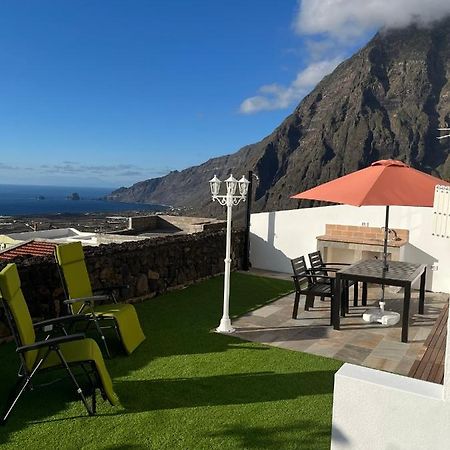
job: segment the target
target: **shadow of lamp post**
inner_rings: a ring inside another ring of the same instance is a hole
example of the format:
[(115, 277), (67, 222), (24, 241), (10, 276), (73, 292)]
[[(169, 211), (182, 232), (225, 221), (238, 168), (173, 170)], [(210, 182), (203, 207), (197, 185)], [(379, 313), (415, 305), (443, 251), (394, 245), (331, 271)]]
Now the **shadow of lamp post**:
[(258, 175), (254, 174), (251, 169), (248, 173), (248, 181), (249, 181), (247, 193), (247, 203), (245, 224), (244, 245), (244, 255), (243, 260), (242, 269), (248, 272), (251, 266), (250, 259), (250, 242), (251, 212), (251, 208), (253, 195), (253, 191), (252, 186), (254, 177), (259, 184), (259, 179)]
[[(227, 206), (226, 250), (225, 265), (224, 282), (223, 315), (220, 324), (216, 331), (223, 333), (231, 333), (235, 331), (231, 324), (229, 313), (230, 272), (231, 266), (231, 233), (232, 211), (232, 207), (238, 205), (241, 201), (245, 201), (247, 195), (249, 182), (244, 176), (238, 181), (232, 175), (225, 180), (226, 188), (226, 195), (219, 195), (221, 182), (215, 174), (214, 177), (209, 181), (211, 190), (212, 200), (217, 202), (223, 206)], [(237, 188), (239, 189), (239, 194), (235, 196)]]

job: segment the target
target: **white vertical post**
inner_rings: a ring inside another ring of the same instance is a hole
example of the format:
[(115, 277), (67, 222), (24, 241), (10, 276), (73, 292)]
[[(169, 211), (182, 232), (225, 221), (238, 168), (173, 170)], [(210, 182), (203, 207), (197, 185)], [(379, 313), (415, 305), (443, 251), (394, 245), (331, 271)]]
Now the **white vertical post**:
[(232, 216), (232, 211), (233, 201), (232, 194), (228, 193), (226, 197), (227, 215), (226, 244), (225, 268), (224, 277), (224, 286), (223, 309), (223, 315), (217, 330), (219, 332), (231, 333), (235, 331), (231, 324), (231, 321), (229, 315), (229, 304), (230, 282), (231, 260), (231, 238)]
[(444, 379), (443, 383), (444, 387), (444, 400), (450, 402), (450, 316), (447, 320), (447, 331), (446, 344), (444, 364)]
[[(223, 315), (218, 328), (217, 327), (216, 332), (231, 333), (235, 331), (231, 324), (229, 313), (230, 279), (231, 265), (231, 238), (232, 216), (232, 209), (233, 205), (238, 205), (240, 201), (245, 201), (248, 191), (249, 182), (244, 176), (238, 181), (232, 175), (225, 181), (227, 189), (227, 195), (219, 195), (221, 181), (215, 176), (209, 181), (213, 201), (217, 201), (223, 206), (227, 206), (226, 252), (225, 261), (224, 284), (223, 309)], [(238, 186), (239, 191), (239, 195), (234, 195)]]
[(435, 188), (434, 202), (433, 207), (433, 214), (432, 233), (434, 236), (441, 237), (450, 238), (450, 186), (438, 185)]

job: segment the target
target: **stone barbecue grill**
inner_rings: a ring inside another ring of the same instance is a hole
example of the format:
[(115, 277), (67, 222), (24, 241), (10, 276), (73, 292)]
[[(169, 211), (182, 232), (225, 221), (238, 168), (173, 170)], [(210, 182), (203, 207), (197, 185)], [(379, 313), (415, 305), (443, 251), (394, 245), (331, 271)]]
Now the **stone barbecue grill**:
[[(325, 234), (317, 237), (317, 247), (322, 253), (326, 261), (354, 262), (363, 259), (382, 258), (384, 232), (382, 228), (378, 227), (356, 226), (346, 225), (326, 224)], [(395, 229), (389, 233), (388, 250), (388, 258), (392, 260), (400, 260), (402, 249), (409, 241), (409, 230), (403, 229)]]

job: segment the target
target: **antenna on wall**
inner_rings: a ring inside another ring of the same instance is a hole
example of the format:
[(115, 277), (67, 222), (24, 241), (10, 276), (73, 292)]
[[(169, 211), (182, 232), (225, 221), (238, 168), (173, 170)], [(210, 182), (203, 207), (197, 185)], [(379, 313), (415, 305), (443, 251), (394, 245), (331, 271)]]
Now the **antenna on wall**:
[(440, 136), (437, 137), (438, 140), (443, 140), (441, 139), (449, 138), (450, 136), (450, 128), (438, 128), (438, 131), (446, 131), (447, 133), (447, 134)]

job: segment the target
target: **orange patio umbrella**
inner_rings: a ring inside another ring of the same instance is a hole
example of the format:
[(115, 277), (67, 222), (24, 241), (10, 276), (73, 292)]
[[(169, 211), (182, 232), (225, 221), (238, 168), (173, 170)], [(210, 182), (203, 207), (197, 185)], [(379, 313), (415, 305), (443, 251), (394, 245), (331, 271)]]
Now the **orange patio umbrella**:
[(368, 205), (390, 206), (394, 205), (401, 206), (412, 206), (433, 207), (435, 185), (450, 185), (445, 181), (410, 167), (401, 161), (391, 160), (379, 160), (368, 167), (344, 176), (293, 196), (290, 198), (316, 200), (359, 206)]
[[(435, 185), (450, 185), (450, 183), (412, 168), (400, 161), (392, 160), (379, 160), (368, 167), (344, 176), (293, 196), (290, 198), (316, 200), (357, 206), (370, 205), (386, 206), (384, 244), (383, 267), (385, 271), (389, 270), (387, 262), (387, 253), (389, 213), (389, 206), (409, 206), (432, 207), (434, 199)], [(382, 303), (384, 299), (384, 285), (383, 292)]]
[(357, 206), (370, 205), (386, 206), (384, 250), (384, 268), (388, 271), (387, 258), (388, 225), (389, 219), (389, 206), (410, 206), (433, 207), (435, 185), (450, 185), (448, 182), (412, 168), (401, 161), (393, 160), (379, 160), (368, 167), (349, 174), (293, 196), (290, 198), (316, 200)]

